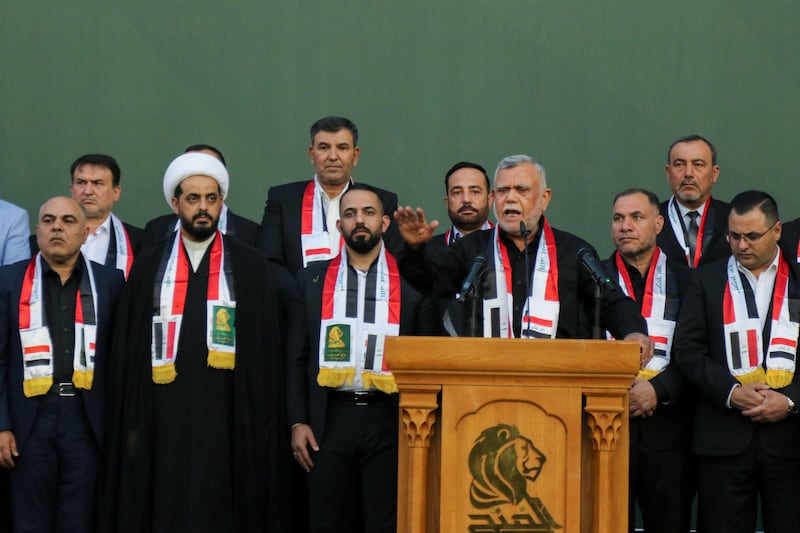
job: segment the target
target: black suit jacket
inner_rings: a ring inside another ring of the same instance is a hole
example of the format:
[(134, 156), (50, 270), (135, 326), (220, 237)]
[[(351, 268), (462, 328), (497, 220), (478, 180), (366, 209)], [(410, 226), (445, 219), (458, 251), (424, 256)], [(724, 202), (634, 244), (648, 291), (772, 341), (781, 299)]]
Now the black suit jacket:
[[(649, 380), (659, 395), (659, 403), (652, 416), (644, 418), (631, 418), (631, 436), (637, 435), (646, 446), (651, 449), (670, 451), (689, 450), (693, 420), (694, 394), (674, 360), (674, 354), (669, 365), (661, 372)], [(677, 282), (678, 300), (683, 298), (686, 286), (685, 280), (689, 274), (687, 265), (677, 264), (668, 264), (668, 269), (673, 276), (667, 278)], [(602, 263), (609, 277), (616, 283), (620, 276), (615, 261), (615, 253)], [(637, 301), (637, 305), (641, 313), (642, 301)], [(680, 301), (671, 303), (679, 307)]]
[(782, 232), (780, 241), (780, 245), (789, 263), (796, 270), (800, 269), (800, 264), (797, 259), (800, 255), (798, 252), (798, 246), (800, 243), (800, 218), (782, 224)]
[(431, 240), (428, 242), (428, 246), (444, 247), (448, 245), (446, 238), (448, 233), (442, 233), (433, 236)]
[[(30, 260), (26, 260), (0, 268), (0, 430), (11, 430), (14, 434), (19, 451), (24, 454), (24, 447), (35, 420), (41, 397), (26, 398), (23, 392), (23, 370), (22, 351), (19, 333), (19, 302), (23, 278)], [(82, 397), (90, 423), (101, 449), (104, 442), (104, 416), (108, 366), (111, 355), (110, 347), (115, 305), (124, 283), (122, 272), (113, 267), (90, 263), (94, 276), (97, 292), (98, 316), (96, 344), (96, 358), (93, 384), (91, 390), (82, 392)]]
[[(292, 322), (301, 325), (303, 333), (290, 339), (287, 367), (287, 403), (289, 424), (304, 423), (311, 426), (317, 442), (321, 444), (324, 437), (328, 394), (328, 388), (317, 385), (317, 376), (319, 372), (319, 334), (322, 304), (322, 294), (326, 273), (331, 260), (312, 263), (298, 273), (298, 286), (302, 303), (302, 316)], [(400, 335), (434, 335), (437, 331), (436, 326), (435, 307), (429, 299), (425, 298), (405, 281), (401, 279), (401, 302)]]
[[(142, 229), (123, 222), (123, 226), (128, 234), (133, 252), (135, 257), (142, 248), (145, 243), (145, 233)], [(115, 267), (115, 242), (113, 235), (109, 240), (109, 247), (106, 255), (105, 266)], [(39, 252), (37, 237), (34, 233), (30, 238), (30, 244), (32, 256)], [(113, 233), (113, 224), (110, 229)]]
[[(241, 242), (255, 248), (257, 246), (260, 229), (259, 225), (252, 221), (234, 213), (228, 208), (226, 236), (235, 238)], [(160, 243), (174, 235), (175, 227), (178, 217), (174, 214), (166, 214), (151, 220), (147, 223), (144, 229), (144, 241), (146, 246), (151, 246)]]
[[(301, 242), (301, 231), (302, 219), (301, 212), (303, 197), (309, 181), (300, 181), (272, 187), (269, 190), (261, 225), (258, 248), (265, 252), (269, 258), (286, 266), (293, 275), (303, 268), (303, 262)], [(384, 237), (387, 248), (394, 253), (400, 245), (401, 239), (392, 215), (397, 208), (398, 200), (396, 194), (382, 189), (377, 189), (384, 207), (384, 212), (390, 217), (391, 223)]]
[[(707, 264), (730, 256), (730, 248), (726, 238), (730, 208), (728, 203), (717, 200), (712, 197), (709, 207), (703, 232), (702, 247), (702, 254), (698, 265)], [(660, 209), (661, 214), (664, 218), (665, 224), (663, 229), (657, 238), (657, 244), (667, 256), (672, 263), (686, 264), (684, 250), (680, 245), (669, 221), (669, 201), (661, 202)]]
[[(445, 248), (424, 246), (414, 251), (405, 246), (397, 255), (398, 263), (402, 275), (419, 290), (425, 294), (451, 298), (460, 288), (461, 284), (478, 255), (484, 255), (489, 263), (493, 260), (490, 245), (495, 231), (490, 229), (473, 232)], [(557, 251), (560, 310), (556, 338), (590, 338), (594, 312), (594, 283), (588, 272), (578, 263), (577, 252), (582, 248), (588, 248), (594, 255), (594, 249), (583, 240), (571, 234), (553, 228)], [(634, 302), (617, 289), (603, 292), (600, 323), (602, 327), (620, 339), (633, 332), (647, 333), (646, 326)]]
[[(775, 423), (754, 423), (738, 411), (726, 406), (727, 398), (737, 381), (729, 372), (726, 360), (722, 310), (724, 290), (727, 282), (726, 261), (722, 260), (696, 269), (691, 276), (676, 329), (673, 352), (677, 363), (697, 393), (693, 443), (693, 452), (700, 455), (727, 456), (743, 453), (756, 435), (762, 448), (769, 454), (781, 457), (800, 457), (800, 420), (795, 414)], [(790, 306), (800, 306), (800, 287), (796, 273), (790, 269), (788, 294)], [(795, 402), (800, 403), (800, 383), (797, 371), (790, 385), (777, 391), (790, 396)]]

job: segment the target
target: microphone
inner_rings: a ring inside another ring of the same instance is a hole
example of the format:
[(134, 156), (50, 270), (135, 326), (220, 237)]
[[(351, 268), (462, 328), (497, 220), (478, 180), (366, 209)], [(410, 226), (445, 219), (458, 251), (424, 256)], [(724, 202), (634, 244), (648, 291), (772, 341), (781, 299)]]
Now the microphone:
[(484, 255), (477, 255), (467, 276), (463, 282), (460, 290), (456, 295), (456, 301), (463, 301), (466, 296), (472, 291), (486, 262)]
[(586, 248), (581, 248), (577, 253), (578, 258), (584, 267), (590, 274), (598, 286), (602, 288), (615, 289), (616, 287), (615, 283), (608, 277), (592, 252)]
[(527, 238), (530, 234), (530, 232), (527, 228), (524, 221), (520, 221), (520, 235), (521, 235), (523, 239), (527, 240)]
[(526, 337), (525, 332), (530, 331), (530, 315), (528, 311), (528, 305), (530, 293), (530, 283), (532, 275), (530, 271), (530, 264), (527, 247), (527, 239), (531, 232), (527, 228), (524, 221), (520, 220), (520, 233), (524, 243), (525, 248), (524, 252), (525, 294), (525, 304), (523, 307), (522, 317), (527, 317), (526, 324), (521, 324), (521, 328), (520, 337)]

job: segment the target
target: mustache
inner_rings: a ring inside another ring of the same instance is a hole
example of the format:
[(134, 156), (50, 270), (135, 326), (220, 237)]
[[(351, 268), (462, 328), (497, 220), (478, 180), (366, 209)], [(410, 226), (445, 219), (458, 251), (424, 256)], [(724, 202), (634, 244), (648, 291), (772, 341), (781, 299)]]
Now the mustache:
[(192, 222), (196, 221), (200, 217), (204, 216), (212, 220), (213, 220), (213, 218), (208, 211), (204, 210), (199, 210), (192, 218)]

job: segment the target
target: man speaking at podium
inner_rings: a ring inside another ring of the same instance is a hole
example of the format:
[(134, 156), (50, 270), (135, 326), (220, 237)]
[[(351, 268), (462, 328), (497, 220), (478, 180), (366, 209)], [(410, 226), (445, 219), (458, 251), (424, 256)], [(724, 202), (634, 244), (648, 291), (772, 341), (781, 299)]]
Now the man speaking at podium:
[[(437, 221), (427, 222), (422, 209), (400, 208), (393, 215), (407, 247), (397, 254), (400, 273), (422, 293), (451, 297), (458, 291), (460, 300), (474, 287), (477, 300), (477, 311), (471, 321), (478, 336), (516, 338), (589, 338), (595, 313), (595, 284), (588, 270), (579, 265), (579, 254), (584, 255), (598, 268), (595, 253), (590, 245), (578, 237), (551, 227), (544, 213), (551, 199), (543, 166), (528, 155), (514, 155), (503, 158), (498, 164), (494, 178), (494, 207), (497, 226), (492, 229), (477, 231), (458, 240), (446, 249), (428, 253), (426, 247), (438, 225)], [(633, 301), (626, 297), (613, 282), (601, 275), (599, 279), (604, 285), (600, 300), (600, 325), (619, 339), (635, 340), (640, 343), (642, 365), (652, 356), (652, 344), (646, 333), (646, 325)]]

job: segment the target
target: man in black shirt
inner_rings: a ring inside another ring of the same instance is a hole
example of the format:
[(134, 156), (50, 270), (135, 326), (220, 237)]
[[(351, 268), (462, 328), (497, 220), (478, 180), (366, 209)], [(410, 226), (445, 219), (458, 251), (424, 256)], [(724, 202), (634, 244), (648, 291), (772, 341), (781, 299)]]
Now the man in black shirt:
[[(578, 252), (584, 248), (594, 255), (594, 251), (588, 243), (573, 235), (550, 227), (544, 213), (551, 199), (551, 190), (547, 188), (544, 167), (528, 156), (515, 154), (500, 161), (494, 177), (494, 207), (497, 226), (491, 230), (477, 231), (434, 253), (426, 253), (426, 244), (431, 238), (439, 222), (427, 223), (422, 209), (401, 208), (394, 214), (400, 233), (408, 247), (397, 254), (401, 274), (423, 293), (452, 297), (480, 256), (487, 265), (478, 285), (479, 315), (475, 320), (484, 337), (567, 338), (586, 338), (590, 336), (589, 325), (594, 315), (594, 285), (591, 276), (578, 263)], [(652, 344), (646, 334), (646, 327), (633, 302), (616, 289), (603, 291), (600, 324), (617, 338), (637, 340), (642, 347), (642, 360), (645, 364), (652, 354)]]
[(640, 189), (629, 189), (618, 194), (614, 201), (612, 220), (612, 235), (617, 250), (603, 265), (611, 279), (617, 282), (624, 292), (636, 302), (643, 317), (647, 321), (649, 334), (655, 345), (655, 355), (633, 382), (630, 394), (629, 532), (635, 530), (635, 507), (638, 502), (645, 529), (649, 532), (689, 532), (691, 504), (696, 489), (690, 450), (693, 398), (684, 378), (671, 358), (672, 341), (680, 300), (686, 285), (682, 281), (688, 273), (689, 267), (678, 262), (669, 262), (667, 256), (656, 244), (657, 236), (664, 226), (664, 218), (659, 212), (658, 198), (652, 192)]
[(10, 469), (14, 531), (55, 531), (94, 532), (96, 488), (104, 431), (105, 378), (114, 305), (124, 282), (122, 271), (87, 261), (80, 250), (89, 231), (84, 210), (73, 199), (52, 198), (41, 207), (36, 232), (39, 251), (33, 258), (0, 268), (0, 466)]

